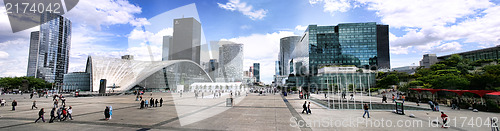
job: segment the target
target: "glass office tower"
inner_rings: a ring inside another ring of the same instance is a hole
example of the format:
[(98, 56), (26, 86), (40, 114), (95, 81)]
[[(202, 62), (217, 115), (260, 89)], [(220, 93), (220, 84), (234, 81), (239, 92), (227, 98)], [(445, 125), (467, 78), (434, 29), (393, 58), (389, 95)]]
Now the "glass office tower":
[(30, 77), (34, 77), (36, 76), (37, 64), (38, 57), (39, 45), (39, 31), (33, 31), (32, 33), (31, 31), (30, 41), (30, 45), (29, 54), (27, 70), (27, 76)]
[[(325, 26), (309, 25), (308, 27), (296, 44), (292, 54), (291, 52), (289, 64), (290, 68), (290, 73), (294, 76), (288, 78), (287, 83), (288, 84), (292, 83), (293, 86), (306, 86), (316, 83), (316, 84), (325, 82), (322, 82), (324, 74), (319, 74), (318, 70), (325, 67), (334, 66), (340, 67), (344, 66), (353, 66), (359, 68), (374, 70), (384, 68), (390, 68), (389, 51), (388, 25), (378, 25), (374, 22), (368, 23), (347, 23), (339, 24), (336, 26)], [(372, 77), (370, 81), (375, 80)], [(366, 74), (358, 74), (362, 76)], [(287, 56), (279, 56), (282, 57), (289, 57)]]
[[(71, 22), (70, 20), (59, 15), (55, 14), (45, 13), (41, 15), (41, 21), (48, 21), (40, 26), (39, 39), (37, 58), (36, 63), (37, 67), (35, 73), (35, 78), (41, 78), (48, 82), (55, 83), (62, 83), (64, 75), (68, 72), (69, 53), (70, 49), (71, 33)], [(32, 63), (30, 58), (31, 61), (27, 63)]]

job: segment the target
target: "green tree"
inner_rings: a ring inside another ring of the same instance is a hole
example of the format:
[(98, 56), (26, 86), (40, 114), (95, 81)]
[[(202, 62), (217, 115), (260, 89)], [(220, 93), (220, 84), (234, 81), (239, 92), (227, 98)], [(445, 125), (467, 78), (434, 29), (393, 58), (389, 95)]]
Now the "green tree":
[(398, 85), (400, 80), (399, 79), (396, 74), (390, 74), (383, 78), (378, 81), (377, 82), (376, 84), (378, 88), (382, 88), (385, 89), (389, 88), (389, 85)]

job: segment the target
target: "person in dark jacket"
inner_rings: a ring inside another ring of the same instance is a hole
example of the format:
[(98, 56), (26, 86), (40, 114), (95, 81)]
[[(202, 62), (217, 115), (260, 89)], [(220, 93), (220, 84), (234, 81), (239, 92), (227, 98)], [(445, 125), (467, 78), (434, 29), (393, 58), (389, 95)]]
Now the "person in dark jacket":
[(155, 102), (153, 98), (151, 98), (150, 101), (150, 107), (154, 107), (154, 104)]
[(308, 112), (307, 109), (307, 101), (305, 101), (303, 105), (303, 109), (302, 114), (303, 114), (305, 110), (306, 114)]
[(160, 102), (160, 107), (162, 107), (163, 99), (161, 97)]
[(49, 123), (53, 123), (53, 121), (56, 117), (55, 118), (56, 108), (52, 108), (50, 115), (51, 117), (49, 121)]
[(144, 100), (141, 100), (140, 105), (140, 109), (143, 109), (145, 104)]
[(155, 107), (158, 107), (158, 103), (159, 103), (158, 99), (155, 99)]
[(41, 119), (42, 119), (43, 122), (45, 122), (45, 121), (43, 116), (45, 112), (44, 113), (44, 108), (41, 108), (41, 109), (38, 114), (39, 116), (35, 121), (36, 124), (38, 120)]
[(12, 105), (12, 110), (15, 111), (15, 106), (17, 106), (17, 101), (15, 100), (13, 100)]
[(110, 114), (110, 110), (108, 106), (107, 105), (105, 111), (104, 109), (105, 120), (109, 120)]

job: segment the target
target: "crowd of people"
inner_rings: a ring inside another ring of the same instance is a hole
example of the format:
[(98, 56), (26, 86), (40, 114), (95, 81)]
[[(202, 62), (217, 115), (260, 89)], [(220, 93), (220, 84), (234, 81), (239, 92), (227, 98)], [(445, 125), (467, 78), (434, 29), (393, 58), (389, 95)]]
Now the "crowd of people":
[(161, 97), (160, 100), (156, 99), (152, 99), (154, 98), (152, 96), (149, 101), (147, 100), (142, 100), (142, 96), (141, 95), (140, 109), (149, 108), (147, 107), (151, 108), (154, 107), (158, 107), (158, 103), (160, 107), (162, 107), (163, 101), (163, 100)]

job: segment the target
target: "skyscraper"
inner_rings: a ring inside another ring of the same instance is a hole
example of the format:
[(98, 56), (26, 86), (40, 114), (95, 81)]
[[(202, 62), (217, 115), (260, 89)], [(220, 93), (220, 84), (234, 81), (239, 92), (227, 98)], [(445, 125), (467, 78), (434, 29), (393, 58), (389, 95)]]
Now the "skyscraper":
[(278, 55), (279, 67), (278, 66), (279, 72), (278, 70), (279, 74), (277, 75), (286, 75), (286, 76), (290, 74), (290, 62), (292, 59), (292, 54), (295, 48), (295, 46), (299, 41), (301, 37), (299, 36), (288, 36), (290, 37), (285, 37), (280, 39), (280, 50)]
[(219, 77), (220, 77), (224, 78), (226, 82), (241, 82), (243, 78), (243, 48), (243, 44), (239, 44), (234, 43), (230, 44), (226, 44), (222, 45), (219, 49), (219, 67), (221, 71), (219, 71)]
[(37, 66), (38, 55), (39, 47), (39, 31), (33, 31), (32, 33), (31, 31), (30, 42), (29, 57), (28, 61), (27, 74), (28, 77), (34, 77), (36, 76)]
[(253, 74), (256, 79), (256, 82), (260, 82), (260, 63), (253, 63)]
[(162, 61), (165, 61), (169, 59), (169, 48), (172, 42), (172, 36), (163, 36), (163, 40), (162, 44), (163, 42), (162, 49)]
[(168, 60), (191, 60), (200, 65), (200, 54), (201, 32), (201, 24), (196, 19), (192, 18), (181, 18), (179, 19), (174, 19), (174, 28), (172, 42), (169, 46)]
[[(32, 61), (36, 61), (35, 78), (41, 78), (48, 82), (62, 83), (64, 75), (68, 72), (69, 53), (70, 49), (71, 33), (71, 21), (68, 19), (56, 14), (45, 13), (41, 15), (41, 21), (48, 21), (40, 26), (39, 39), (37, 59), (30, 59), (30, 63), (35, 63)], [(36, 46), (30, 46), (30, 52), (36, 50)], [(29, 70), (28, 72), (33, 72), (33, 70)]]

